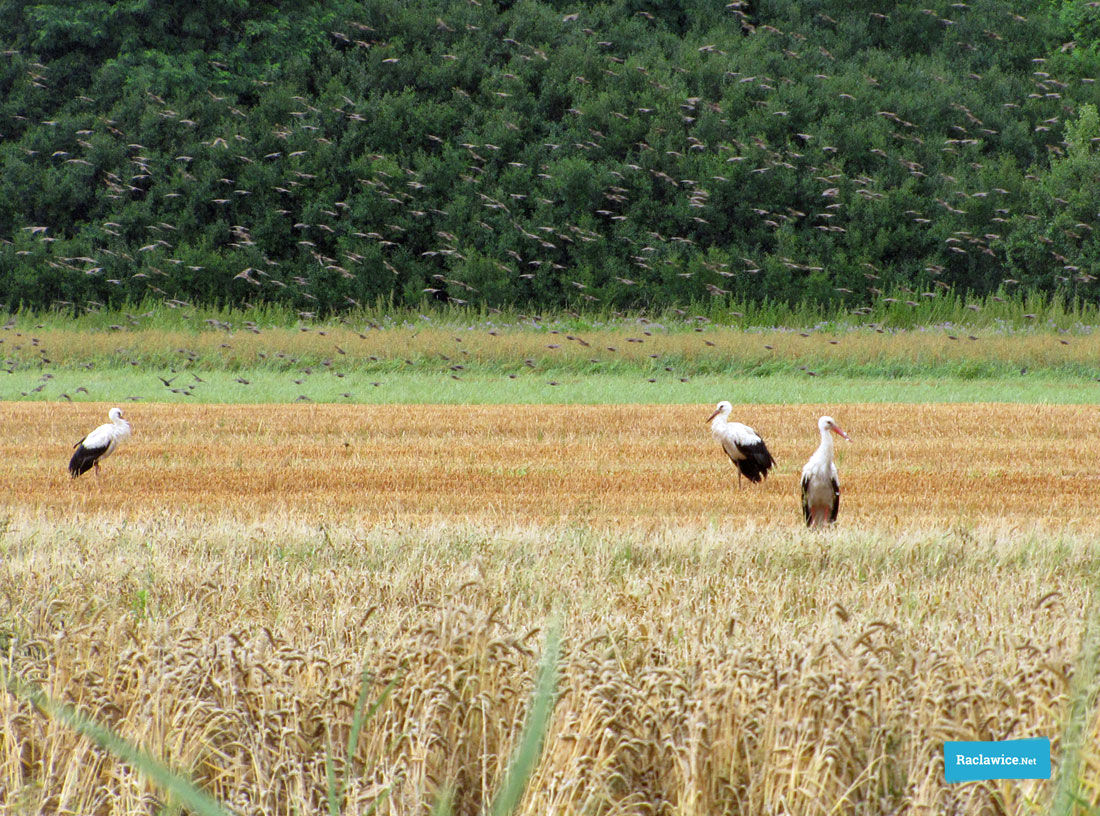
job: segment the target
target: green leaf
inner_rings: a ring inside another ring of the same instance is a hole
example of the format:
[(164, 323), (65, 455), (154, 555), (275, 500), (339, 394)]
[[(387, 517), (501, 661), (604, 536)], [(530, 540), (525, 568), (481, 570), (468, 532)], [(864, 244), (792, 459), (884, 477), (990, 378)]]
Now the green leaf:
[(200, 816), (230, 816), (232, 812), (220, 804), (185, 777), (174, 772), (147, 752), (83, 715), (71, 707), (53, 700), (34, 684), (30, 683), (0, 667), (0, 679), (15, 696), (31, 703), (43, 713), (63, 723), (137, 769), (172, 798)]

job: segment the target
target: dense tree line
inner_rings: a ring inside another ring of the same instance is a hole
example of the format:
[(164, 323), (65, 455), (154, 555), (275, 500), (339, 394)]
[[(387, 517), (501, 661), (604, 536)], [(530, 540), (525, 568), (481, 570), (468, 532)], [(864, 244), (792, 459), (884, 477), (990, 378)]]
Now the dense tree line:
[(850, 0), (653, 1), (574, 2), (461, 0), (260, 3), (241, 0), (77, 2), (0, 4), (0, 303), (10, 306), (133, 302), (148, 297), (223, 304), (278, 302), (318, 313), (379, 301), (414, 307), (425, 299), (544, 308), (600, 303), (626, 307), (665, 306), (718, 297), (743, 301), (811, 299), (859, 306), (885, 294), (917, 300), (951, 289), (972, 293), (1059, 292), (1096, 302), (1098, 289), (1100, 9), (1087, 2), (929, 2), (884, 4)]

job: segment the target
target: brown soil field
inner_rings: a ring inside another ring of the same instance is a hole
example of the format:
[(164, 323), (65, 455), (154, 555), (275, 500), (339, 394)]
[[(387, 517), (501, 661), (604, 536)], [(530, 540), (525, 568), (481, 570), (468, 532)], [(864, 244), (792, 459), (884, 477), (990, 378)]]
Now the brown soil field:
[(134, 437), (103, 464), (102, 472), (71, 480), (65, 471), (72, 444), (106, 418), (107, 405), (6, 404), (4, 408), (7, 428), (14, 429), (0, 464), (0, 504), (53, 519), (94, 515), (136, 519), (175, 514), (248, 521), (292, 515), (373, 525), (389, 523), (566, 524), (637, 528), (800, 524), (799, 472), (817, 444), (816, 418), (827, 411), (850, 433), (854, 442), (837, 446), (842, 493), (840, 525), (888, 527), (983, 522), (1097, 528), (1100, 448), (1095, 406), (955, 405), (743, 406), (730, 417), (751, 425), (764, 437), (779, 465), (763, 485), (741, 484), (704, 423), (712, 406), (367, 406), (321, 405), (189, 406), (146, 404), (125, 407)]

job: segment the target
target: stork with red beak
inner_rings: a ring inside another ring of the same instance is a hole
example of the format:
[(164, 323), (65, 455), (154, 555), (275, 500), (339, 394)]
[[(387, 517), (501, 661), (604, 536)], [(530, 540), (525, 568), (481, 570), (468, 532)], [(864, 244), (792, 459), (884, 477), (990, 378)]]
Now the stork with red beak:
[(850, 437), (836, 423), (831, 416), (823, 416), (817, 421), (821, 439), (820, 444), (802, 470), (801, 488), (803, 513), (808, 527), (821, 527), (835, 522), (838, 514), (840, 498), (840, 492), (837, 469), (834, 462), (834, 444), (830, 432), (834, 432), (851, 443)]
[(738, 470), (740, 487), (741, 476), (748, 478), (751, 482), (758, 483), (764, 478), (775, 463), (762, 438), (750, 427), (741, 423), (728, 421), (728, 417), (732, 410), (732, 403), (722, 400), (707, 420), (711, 425), (712, 434)]

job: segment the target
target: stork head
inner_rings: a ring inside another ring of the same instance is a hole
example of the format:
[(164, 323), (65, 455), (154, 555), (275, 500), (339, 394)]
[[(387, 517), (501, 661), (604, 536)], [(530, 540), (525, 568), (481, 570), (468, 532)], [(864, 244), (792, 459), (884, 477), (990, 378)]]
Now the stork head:
[(117, 421), (122, 419), (123, 415), (121, 409), (117, 407), (115, 407), (109, 410), (109, 418), (113, 421)]
[(830, 431), (834, 432), (848, 441), (852, 441), (846, 432), (836, 424), (832, 417), (828, 416), (822, 416), (818, 422), (819, 430), (823, 433)]
[(720, 415), (727, 418), (732, 410), (732, 404), (728, 401), (723, 400), (718, 403), (713, 413), (708, 417), (707, 422), (711, 421), (716, 417)]

